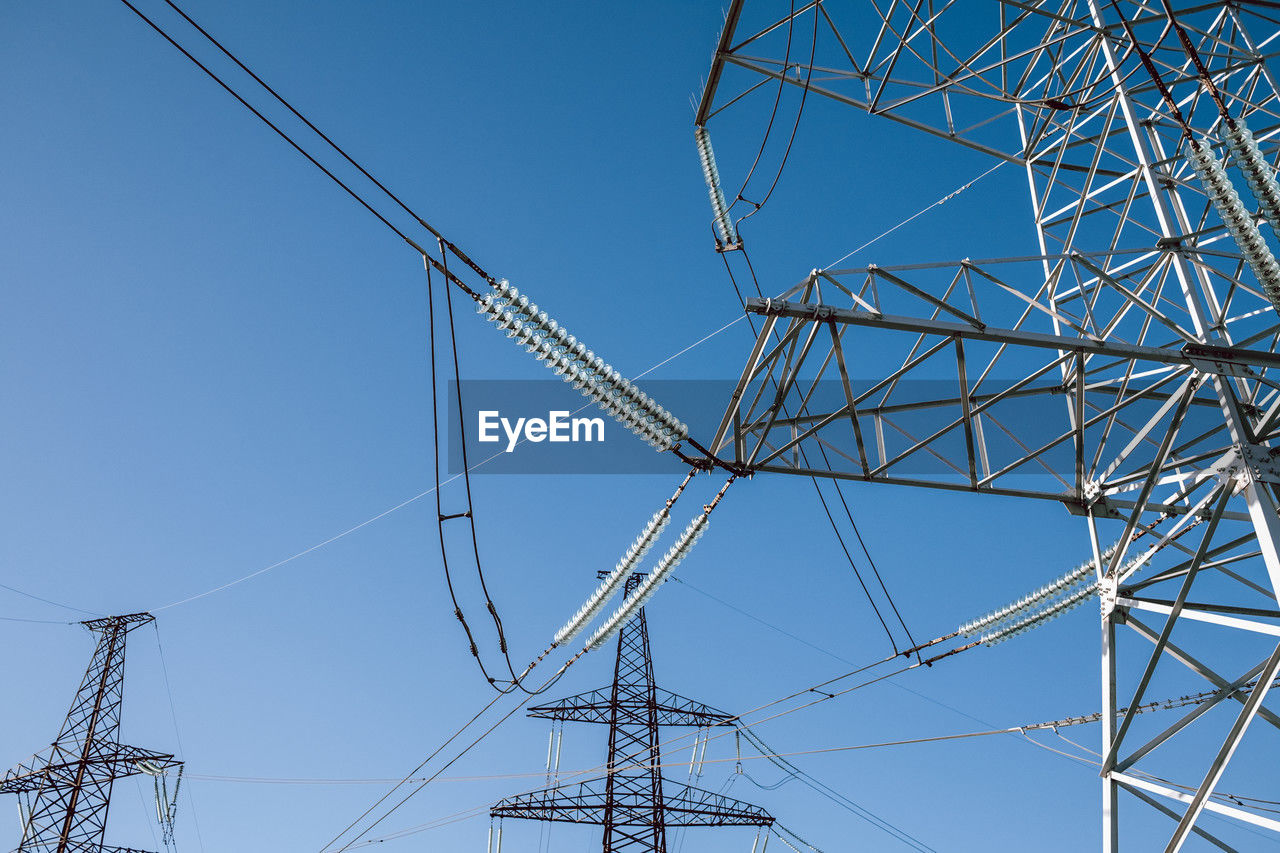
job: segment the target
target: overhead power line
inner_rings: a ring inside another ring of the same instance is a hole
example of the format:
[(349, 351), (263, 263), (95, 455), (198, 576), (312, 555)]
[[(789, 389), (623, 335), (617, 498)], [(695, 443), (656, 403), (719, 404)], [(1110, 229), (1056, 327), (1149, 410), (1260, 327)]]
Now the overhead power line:
[[(235, 99), (369, 212), (404, 241), (425, 256), (425, 251), (362, 196), (322, 164), (287, 133), (243, 97), (221, 77), (193, 55), (160, 26), (128, 0), (120, 0), (123, 4)], [(202, 29), (196, 27), (211, 41), (218, 43)], [(274, 93), (264, 82), (263, 86)], [(253, 74), (255, 80), (262, 81)], [(192, 20), (183, 13), (183, 17)], [(337, 146), (329, 142), (338, 151)], [(237, 59), (237, 64), (244, 67)], [(300, 115), (291, 108), (295, 115)]]

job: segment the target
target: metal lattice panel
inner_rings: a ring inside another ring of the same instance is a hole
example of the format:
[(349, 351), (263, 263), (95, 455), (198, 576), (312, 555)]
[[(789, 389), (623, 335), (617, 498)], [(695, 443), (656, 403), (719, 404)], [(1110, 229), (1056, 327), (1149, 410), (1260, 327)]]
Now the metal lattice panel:
[[(1104, 851), (1121, 845), (1120, 792), (1170, 818), (1175, 826), (1165, 850), (1180, 850), (1192, 836), (1221, 849), (1234, 849), (1200, 821), (1206, 809), (1278, 833), (1274, 817), (1216, 796), (1216, 788), (1255, 720), (1280, 725), (1264, 701), (1280, 666), (1280, 521), (1275, 440), (1280, 437), (1280, 323), (1245, 244), (1232, 234), (1189, 161), (1193, 143), (1226, 158), (1221, 136), (1228, 125), (1211, 97), (1210, 80), (1231, 119), (1251, 128), (1269, 164), (1280, 154), (1280, 93), (1274, 68), (1280, 39), (1273, 3), (1180, 3), (1171, 18), (1161, 2), (812, 3), (801, 6), (746, 0), (732, 4), (696, 121), (711, 128), (725, 110), (745, 111), (759, 94), (792, 87), (990, 154), (1025, 173), (1038, 245), (1013, 247), (1008, 258), (816, 271), (777, 298), (748, 301), (761, 329), (712, 447), (748, 469), (1055, 500), (1086, 519), (1102, 602)], [(1213, 691), (1173, 726), (1147, 731), (1119, 706), (1137, 707), (1153, 680), (1182, 678)], [(1132, 666), (1117, 667), (1117, 641), (1140, 639)], [(1273, 731), (1247, 741), (1274, 756)], [(832, 469), (806, 464), (820, 452)]]

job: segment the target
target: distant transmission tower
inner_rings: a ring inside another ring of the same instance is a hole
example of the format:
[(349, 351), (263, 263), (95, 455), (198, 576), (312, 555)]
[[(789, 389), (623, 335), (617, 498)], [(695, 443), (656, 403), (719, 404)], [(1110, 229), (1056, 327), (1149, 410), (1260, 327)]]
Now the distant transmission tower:
[[(50, 750), (7, 772), (0, 782), (0, 792), (19, 794), (22, 799), (21, 813), (23, 834), (16, 853), (143, 853), (129, 848), (110, 847), (103, 843), (114, 780), (144, 772), (157, 778), (181, 764), (170, 754), (123, 745), (118, 740), (121, 718), (126, 638), (131, 629), (155, 621), (147, 612), (92, 620), (81, 623), (99, 636), (91, 662), (60, 732)], [(172, 802), (157, 803), (167, 842), (171, 839)]]
[[(702, 727), (733, 726), (733, 716), (656, 687), (644, 609), (620, 630), (613, 685), (570, 697), (552, 704), (530, 708), (529, 716), (557, 721), (609, 724), (608, 774), (587, 781), (549, 788), (504, 799), (491, 809), (491, 817), (603, 825), (603, 852), (626, 851), (666, 852), (668, 827), (744, 826), (771, 827), (775, 819), (759, 807), (663, 778), (659, 742), (660, 726)], [(625, 594), (629, 595), (646, 575), (633, 573), (626, 582)]]

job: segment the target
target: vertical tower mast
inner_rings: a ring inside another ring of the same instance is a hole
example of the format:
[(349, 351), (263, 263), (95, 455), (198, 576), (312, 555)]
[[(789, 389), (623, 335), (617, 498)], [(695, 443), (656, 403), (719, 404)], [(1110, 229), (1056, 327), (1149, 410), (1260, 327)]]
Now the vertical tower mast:
[[(663, 818), (663, 783), (660, 766), (659, 731), (657, 708), (657, 694), (645, 615), (642, 607), (639, 615), (620, 630), (609, 708), (609, 747), (604, 820), (604, 851), (612, 851), (637, 846), (642, 850), (665, 851), (665, 830)], [(625, 593), (629, 596), (641, 579), (634, 574), (627, 579)]]
[(126, 851), (103, 845), (114, 780), (141, 772), (158, 773), (181, 764), (172, 755), (119, 744), (123, 698), (126, 637), (131, 630), (155, 620), (148, 612), (90, 620), (82, 623), (99, 637), (94, 654), (59, 733), (50, 750), (7, 772), (0, 782), (0, 793), (18, 793), (26, 802), (22, 837), (16, 853), (67, 853), (83, 851)]

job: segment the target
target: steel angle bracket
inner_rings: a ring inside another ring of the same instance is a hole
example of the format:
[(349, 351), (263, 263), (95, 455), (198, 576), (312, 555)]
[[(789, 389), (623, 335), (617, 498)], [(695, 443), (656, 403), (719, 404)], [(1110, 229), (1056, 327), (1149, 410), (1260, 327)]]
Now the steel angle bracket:
[(1201, 344), (1188, 344), (1182, 347), (1181, 352), (1195, 369), (1206, 374), (1258, 379), (1260, 374), (1253, 368), (1280, 368), (1280, 357), (1275, 354), (1227, 347), (1219, 347)]
[(1280, 460), (1276, 456), (1280, 449), (1254, 444), (1237, 444), (1226, 454), (1211, 465), (1209, 471), (1221, 479), (1232, 477), (1238, 478), (1243, 486), (1245, 481), (1280, 483)]
[(1093, 516), (1099, 518), (1124, 519), (1128, 516), (1113, 505), (1108, 497), (1104, 494), (1102, 484), (1096, 481), (1091, 481), (1083, 484), (1082, 490), (1078, 492), (1073, 491), (1064, 493), (1061, 498), (1068, 512), (1072, 515), (1083, 517)]

